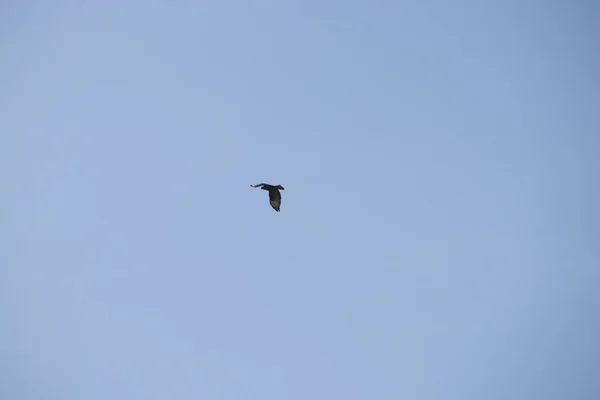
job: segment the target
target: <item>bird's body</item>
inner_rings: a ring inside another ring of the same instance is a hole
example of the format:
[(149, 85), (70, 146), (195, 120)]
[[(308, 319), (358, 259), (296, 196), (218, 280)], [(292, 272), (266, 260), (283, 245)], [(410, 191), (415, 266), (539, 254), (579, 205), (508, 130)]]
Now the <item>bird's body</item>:
[(278, 190), (285, 190), (281, 185), (274, 186), (269, 184), (261, 183), (256, 185), (250, 185), (255, 188), (259, 187), (263, 190), (267, 190), (269, 193), (269, 198), (270, 204), (275, 211), (279, 212), (280, 210), (281, 198), (281, 194)]

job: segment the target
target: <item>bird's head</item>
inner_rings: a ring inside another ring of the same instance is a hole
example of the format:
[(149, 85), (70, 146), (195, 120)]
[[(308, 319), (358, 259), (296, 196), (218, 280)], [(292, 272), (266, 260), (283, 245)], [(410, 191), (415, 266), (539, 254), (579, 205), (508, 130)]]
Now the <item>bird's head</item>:
[(277, 185), (276, 188), (280, 190), (285, 190), (283, 186), (279, 185)]

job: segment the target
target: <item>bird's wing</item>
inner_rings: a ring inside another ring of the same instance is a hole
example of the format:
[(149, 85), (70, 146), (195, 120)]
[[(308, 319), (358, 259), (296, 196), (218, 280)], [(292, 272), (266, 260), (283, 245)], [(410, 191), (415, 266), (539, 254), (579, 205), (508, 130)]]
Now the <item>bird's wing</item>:
[(276, 190), (270, 190), (269, 193), (269, 200), (272, 207), (274, 209), (278, 212), (280, 211), (281, 197), (281, 195), (279, 191), (275, 189)]

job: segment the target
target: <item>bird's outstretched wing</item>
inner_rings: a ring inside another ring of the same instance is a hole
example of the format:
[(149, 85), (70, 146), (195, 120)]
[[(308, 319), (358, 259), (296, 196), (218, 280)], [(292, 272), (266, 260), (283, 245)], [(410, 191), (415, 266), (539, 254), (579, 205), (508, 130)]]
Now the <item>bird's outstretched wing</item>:
[(279, 190), (275, 189), (271, 189), (273, 190), (269, 190), (269, 198), (270, 204), (274, 210), (275, 209), (278, 213), (280, 211), (281, 197)]

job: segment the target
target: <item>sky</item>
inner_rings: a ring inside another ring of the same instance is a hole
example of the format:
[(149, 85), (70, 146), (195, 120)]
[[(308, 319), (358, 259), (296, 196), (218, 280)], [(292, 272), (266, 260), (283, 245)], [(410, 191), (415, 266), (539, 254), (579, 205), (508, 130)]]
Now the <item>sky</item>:
[[(0, 398), (9, 400), (232, 399), (264, 400), (447, 399), (598, 399), (600, 395), (600, 184), (600, 47), (598, 2), (545, 0), (272, 1), (8, 1), (0, 5), (0, 350)], [(263, 182), (285, 186), (280, 214), (271, 209), (266, 192), (249, 186)]]

